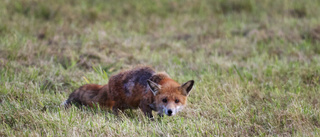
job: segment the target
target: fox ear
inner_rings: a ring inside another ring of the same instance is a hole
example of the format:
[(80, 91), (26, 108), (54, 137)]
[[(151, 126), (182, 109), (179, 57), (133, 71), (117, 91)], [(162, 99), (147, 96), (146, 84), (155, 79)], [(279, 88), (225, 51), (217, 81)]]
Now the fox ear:
[(161, 89), (161, 85), (159, 85), (156, 83), (150, 80), (147, 80), (147, 82), (150, 88), (154, 95), (156, 95), (159, 91)]
[(183, 95), (187, 96), (191, 90), (194, 84), (194, 80), (191, 80), (183, 84), (182, 83), (182, 87), (181, 85)]

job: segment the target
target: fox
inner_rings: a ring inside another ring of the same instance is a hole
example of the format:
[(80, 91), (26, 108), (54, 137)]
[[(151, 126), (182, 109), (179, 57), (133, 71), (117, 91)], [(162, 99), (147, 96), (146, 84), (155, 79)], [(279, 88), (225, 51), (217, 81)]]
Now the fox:
[(102, 109), (106, 109), (110, 110), (117, 115), (119, 111), (123, 111), (126, 109), (141, 109), (145, 116), (153, 119), (152, 111), (155, 111), (162, 118), (164, 113), (168, 116), (172, 116), (175, 115), (185, 107), (187, 103), (187, 98), (194, 84), (194, 80), (190, 80), (182, 84), (180, 84), (174, 80), (170, 78), (168, 74), (164, 72), (157, 72), (152, 68), (148, 66), (143, 66), (127, 70), (121, 72), (117, 74), (110, 77), (108, 83), (104, 85), (92, 84), (87, 84), (80, 87), (72, 92), (69, 96), (69, 98), (61, 104), (67, 108), (71, 105), (94, 107), (98, 105)]

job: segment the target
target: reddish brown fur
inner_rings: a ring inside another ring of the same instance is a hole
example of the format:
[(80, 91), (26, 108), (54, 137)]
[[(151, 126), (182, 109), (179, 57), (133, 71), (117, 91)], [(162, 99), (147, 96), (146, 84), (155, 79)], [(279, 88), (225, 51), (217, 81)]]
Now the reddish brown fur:
[[(155, 73), (155, 71), (149, 67), (139, 67), (134, 69), (126, 71), (120, 72), (119, 74), (112, 76), (109, 80), (108, 84), (103, 86), (94, 84), (89, 84), (82, 86), (78, 89), (71, 93), (68, 99), (65, 103), (65, 106), (69, 106), (72, 102), (80, 105), (84, 105), (92, 107), (98, 104), (102, 109), (108, 108), (112, 109), (116, 114), (120, 110), (129, 109), (133, 109), (140, 108), (144, 113), (150, 117), (152, 117), (151, 110), (159, 111), (162, 115), (162, 110), (163, 103), (161, 100), (164, 98), (168, 99), (168, 106), (174, 107), (172, 103), (177, 99), (179, 99), (179, 103), (175, 103), (176, 105), (180, 104), (184, 106), (186, 102), (187, 95), (189, 91), (184, 91), (180, 84), (171, 79), (167, 74), (163, 73)], [(149, 86), (148, 80), (152, 81), (161, 88), (155, 92), (157, 90), (152, 90), (153, 88)], [(191, 86), (191, 88), (193, 84), (193, 80)]]

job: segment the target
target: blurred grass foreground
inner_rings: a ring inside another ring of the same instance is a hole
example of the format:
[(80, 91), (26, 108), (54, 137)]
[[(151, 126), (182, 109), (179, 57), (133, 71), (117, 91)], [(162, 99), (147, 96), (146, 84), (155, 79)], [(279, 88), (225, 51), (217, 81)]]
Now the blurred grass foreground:
[[(141, 0), (137, 1), (121, 0), (0, 0), (0, 136), (320, 136), (320, 63), (320, 1), (316, 0), (178, 0)], [(195, 86), (188, 99), (188, 106), (175, 117), (166, 117), (152, 121), (145, 118), (140, 110), (125, 111), (118, 117), (109, 112), (87, 108), (79, 109), (75, 107), (66, 110), (58, 106), (73, 90), (86, 83), (107, 84), (109, 76), (140, 64), (153, 66), (157, 71), (166, 71), (171, 77), (179, 82), (184, 82), (190, 79), (195, 79)]]

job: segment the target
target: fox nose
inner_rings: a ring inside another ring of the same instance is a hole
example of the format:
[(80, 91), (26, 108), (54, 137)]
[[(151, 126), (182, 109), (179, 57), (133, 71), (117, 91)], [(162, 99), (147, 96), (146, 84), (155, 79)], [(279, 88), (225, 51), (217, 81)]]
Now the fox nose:
[(169, 117), (170, 116), (172, 115), (172, 110), (170, 108), (167, 112)]

